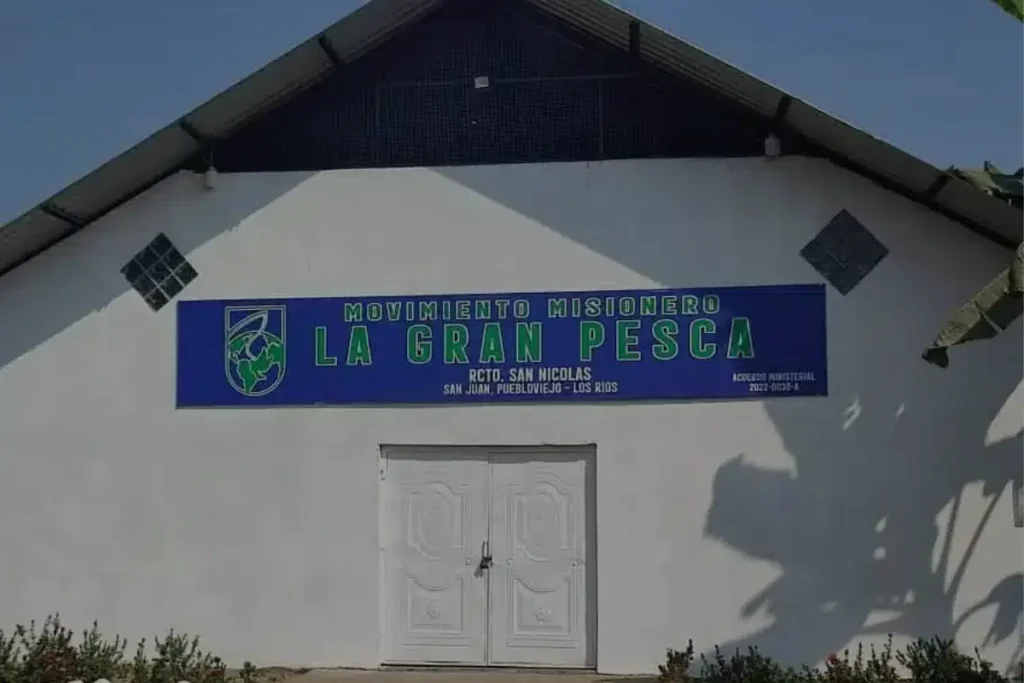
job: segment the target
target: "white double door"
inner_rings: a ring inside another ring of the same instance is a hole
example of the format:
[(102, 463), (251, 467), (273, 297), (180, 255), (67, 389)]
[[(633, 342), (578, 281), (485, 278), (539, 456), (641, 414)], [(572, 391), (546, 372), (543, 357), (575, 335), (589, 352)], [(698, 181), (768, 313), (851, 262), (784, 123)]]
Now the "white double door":
[(594, 525), (588, 505), (588, 463), (591, 453), (584, 449), (557, 449), (385, 448), (382, 469), (385, 497), (383, 532), (384, 570), (384, 656), (387, 663), (579, 667), (593, 666), (593, 626), (596, 622), (588, 579), (588, 539)]

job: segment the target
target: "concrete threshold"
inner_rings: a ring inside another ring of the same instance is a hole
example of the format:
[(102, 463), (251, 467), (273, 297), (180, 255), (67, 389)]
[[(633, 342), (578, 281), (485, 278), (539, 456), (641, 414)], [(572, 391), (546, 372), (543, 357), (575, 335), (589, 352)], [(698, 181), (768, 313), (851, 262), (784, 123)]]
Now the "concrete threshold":
[(656, 676), (622, 676), (604, 675), (589, 671), (488, 668), (389, 667), (381, 670), (328, 669), (301, 670), (269, 669), (259, 671), (258, 683), (477, 683), (578, 683), (654, 683)]

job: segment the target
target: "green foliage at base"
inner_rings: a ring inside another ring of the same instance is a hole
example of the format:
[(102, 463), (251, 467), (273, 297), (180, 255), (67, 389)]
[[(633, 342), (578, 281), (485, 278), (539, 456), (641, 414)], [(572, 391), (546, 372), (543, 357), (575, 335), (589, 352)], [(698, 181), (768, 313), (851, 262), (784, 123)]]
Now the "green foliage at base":
[(756, 648), (726, 656), (716, 645), (713, 656), (696, 655), (692, 641), (682, 650), (668, 650), (666, 663), (660, 666), (658, 680), (662, 683), (894, 683), (901, 681), (916, 683), (1005, 683), (1024, 679), (1024, 662), (1018, 677), (1010, 678), (998, 673), (976, 650), (973, 657), (960, 653), (952, 642), (937, 638), (915, 641), (902, 650), (893, 650), (891, 639), (879, 651), (872, 647), (866, 652), (861, 646), (852, 656), (850, 652), (828, 655), (823, 668), (799, 667), (785, 667), (763, 655)]
[(96, 623), (75, 642), (75, 633), (61, 623), (59, 615), (51, 615), (39, 629), (34, 621), (27, 626), (18, 625), (10, 634), (0, 630), (0, 683), (68, 683), (77, 679), (89, 683), (104, 678), (115, 683), (177, 683), (182, 680), (191, 683), (254, 683), (258, 680), (270, 683), (247, 662), (240, 671), (230, 674), (222, 659), (199, 649), (199, 638), (171, 631), (164, 638), (154, 637), (151, 648), (145, 639), (139, 642), (132, 657), (127, 656), (127, 641), (116, 635), (112, 641), (102, 636)]

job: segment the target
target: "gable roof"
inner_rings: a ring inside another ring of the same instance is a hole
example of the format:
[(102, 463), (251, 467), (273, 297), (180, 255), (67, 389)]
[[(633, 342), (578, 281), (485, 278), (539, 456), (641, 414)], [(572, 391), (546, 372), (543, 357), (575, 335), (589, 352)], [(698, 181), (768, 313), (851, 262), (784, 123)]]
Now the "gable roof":
[[(354, 12), (54, 195), (0, 229), (0, 276), (21, 264), (176, 172), (213, 140), (220, 139), (378, 45), (443, 4), (447, 0), (371, 0)], [(1021, 242), (1021, 211), (984, 192), (955, 173), (939, 169), (817, 109), (602, 0), (522, 0), (581, 31), (621, 49), (673, 75), (701, 85), (826, 149), (832, 161), (934, 210), (1004, 246), (1014, 247)]]

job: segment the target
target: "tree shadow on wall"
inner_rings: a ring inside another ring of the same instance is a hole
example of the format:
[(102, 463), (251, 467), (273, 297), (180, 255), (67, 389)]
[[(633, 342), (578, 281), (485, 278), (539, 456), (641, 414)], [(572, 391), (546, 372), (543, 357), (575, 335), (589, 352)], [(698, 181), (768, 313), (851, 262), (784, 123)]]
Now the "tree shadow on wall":
[[(843, 415), (834, 415), (836, 403), (796, 400), (767, 402), (766, 408), (794, 462), (795, 473), (758, 467), (741, 454), (717, 470), (705, 534), (744, 554), (779, 565), (782, 575), (744, 603), (740, 616), (746, 619), (766, 613), (773, 621), (766, 629), (723, 645), (724, 652), (755, 646), (790, 661), (814, 662), (856, 640), (877, 640), (887, 635), (915, 637), (933, 634), (952, 639), (968, 620), (989, 609), (988, 629), (981, 644), (985, 649), (1017, 636), (1011, 667), (1019, 666), (1022, 654), (1021, 621), (1024, 608), (1024, 575), (1018, 571), (997, 581), (986, 597), (964, 609), (957, 599), (986, 525), (1010, 525), (1010, 520), (994, 513), (1014, 485), (1021, 486), (1021, 433), (986, 447), (984, 443), (989, 421), (1000, 405), (992, 405), (971, 415), (915, 415), (912, 407), (876, 394), (874, 401), (854, 402)], [(979, 485), (987, 501), (967, 514), (965, 498), (970, 487)], [(935, 421), (958, 420), (957, 428), (933, 430)], [(886, 434), (884, 449), (872, 451), (878, 444), (877, 434)], [(947, 387), (953, 401), (955, 388)]]
[[(950, 368), (940, 371), (921, 360), (920, 353), (948, 317), (950, 308), (991, 278), (986, 267), (949, 277), (936, 263), (962, 251), (980, 256), (975, 240), (949, 226), (934, 232), (914, 207), (823, 161), (786, 157), (772, 162), (770, 174), (761, 159), (715, 160), (679, 159), (433, 169), (445, 178), (529, 218), (569, 241), (609, 260), (605, 271), (586, 272), (595, 287), (630, 287), (647, 280), (663, 287), (820, 282), (820, 277), (799, 256), (800, 249), (844, 206), (874, 216), (866, 224), (884, 240), (912, 237), (847, 297), (828, 290), (830, 397), (774, 399), (763, 403), (796, 473), (758, 467), (759, 452), (737, 457), (719, 468), (703, 533), (736, 551), (781, 567), (782, 577), (747, 598), (741, 617), (751, 621), (766, 614), (774, 623), (751, 636), (722, 644), (728, 651), (754, 644), (773, 657), (792, 663), (813, 663), (854, 640), (881, 640), (886, 635), (951, 635), (966, 622), (991, 624), (987, 645), (1004, 642), (1020, 620), (1022, 583), (1019, 564), (984, 587), (990, 597), (962, 613), (958, 597), (975, 591), (974, 543), (961, 543), (966, 526), (1011, 525), (1004, 510), (1009, 482), (1021, 482), (1021, 434), (986, 448), (987, 429), (1023, 376), (1020, 323), (990, 342), (958, 352)], [(568, 288), (581, 271), (538, 259), (545, 289)], [(550, 236), (524, 228), (521, 239), (528, 248), (548, 249)], [(974, 489), (979, 485), (992, 497), (979, 510)], [(953, 540), (943, 534), (948, 525), (959, 531)], [(815, 192), (805, 191), (809, 177), (816, 178)], [(670, 634), (674, 647), (685, 634)], [(779, 451), (775, 440), (764, 450)]]

